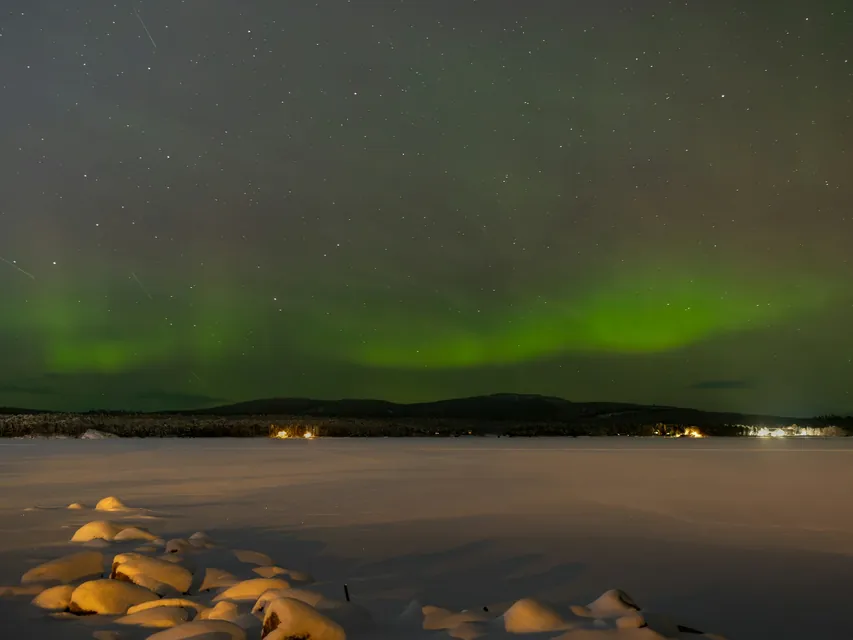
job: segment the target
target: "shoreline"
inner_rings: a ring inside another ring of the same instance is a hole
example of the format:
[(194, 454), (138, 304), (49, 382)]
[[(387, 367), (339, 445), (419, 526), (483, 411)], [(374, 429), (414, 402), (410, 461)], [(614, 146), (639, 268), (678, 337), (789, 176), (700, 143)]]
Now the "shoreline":
[[(440, 435), (409, 435), (313, 436), (304, 440), (326, 440), (333, 441), (356, 440), (436, 440), (459, 439), (465, 440), (482, 439), (488, 440), (509, 439), (541, 440), (548, 439), (571, 440), (585, 439), (608, 440), (653, 440), (664, 441), (705, 439), (746, 440), (826, 441), (846, 439), (852, 437), (847, 435), (807, 436), (760, 436), (754, 435), (732, 436), (703, 436), (699, 438), (670, 436), (620, 435), (581, 435), (577, 436), (559, 435), (503, 435), (499, 434), (459, 435), (444, 434)], [(91, 440), (138, 440), (142, 439), (159, 440), (224, 440), (228, 439), (251, 440), (282, 440), (282, 438), (260, 435), (241, 436), (223, 435), (212, 436), (203, 434), (195, 435), (151, 435), (147, 436), (127, 435), (117, 435), (100, 432), (85, 432), (80, 435), (51, 434), (37, 433), (16, 436), (0, 435), (0, 441)], [(287, 438), (298, 442), (301, 438)]]
[(441, 418), (368, 418), (325, 416), (271, 416), (267, 415), (237, 416), (139, 414), (120, 415), (101, 414), (0, 414), (0, 438), (100, 438), (104, 437), (171, 438), (225, 437), (238, 438), (447, 438), (470, 437), (500, 438), (583, 437), (632, 437), (700, 439), (706, 437), (849, 437), (850, 432), (840, 427), (831, 427), (724, 424), (718, 423), (654, 423), (607, 420), (554, 421)]

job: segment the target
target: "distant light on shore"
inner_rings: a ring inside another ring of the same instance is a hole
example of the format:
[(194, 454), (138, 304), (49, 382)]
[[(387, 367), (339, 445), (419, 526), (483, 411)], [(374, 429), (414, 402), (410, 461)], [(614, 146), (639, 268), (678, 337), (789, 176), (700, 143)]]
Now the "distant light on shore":
[(275, 439), (314, 439), (316, 435), (313, 430), (308, 429), (303, 432), (300, 428), (283, 428), (281, 429), (271, 430), (271, 437)]
[(769, 438), (800, 437), (829, 437), (841, 435), (835, 427), (801, 427), (797, 425), (793, 425), (788, 427), (778, 427), (774, 428), (766, 427), (748, 427), (747, 435), (756, 437)]

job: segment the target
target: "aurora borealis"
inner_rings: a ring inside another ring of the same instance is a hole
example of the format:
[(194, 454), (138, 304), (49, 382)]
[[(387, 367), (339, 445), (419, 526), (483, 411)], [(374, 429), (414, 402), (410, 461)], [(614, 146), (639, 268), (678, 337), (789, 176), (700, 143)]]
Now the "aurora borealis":
[(411, 401), (506, 391), (555, 395), (574, 400), (611, 400), (798, 415), (853, 411), (853, 50), (853, 10), (841, 2), (717, 3), (424, 0), (322, 0), (310, 3), (149, 0), (108, 5), (87, 0), (12, 0), (0, 20), (0, 185), (0, 405), (56, 409), (193, 407), (268, 396), (367, 397)]

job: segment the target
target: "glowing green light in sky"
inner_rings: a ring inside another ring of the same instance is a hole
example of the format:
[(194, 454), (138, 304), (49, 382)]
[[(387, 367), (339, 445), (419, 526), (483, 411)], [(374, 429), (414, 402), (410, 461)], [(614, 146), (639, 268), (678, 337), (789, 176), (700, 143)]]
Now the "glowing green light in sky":
[(109, 304), (105, 296), (70, 295), (61, 290), (48, 290), (27, 304), (26, 313), (2, 321), (30, 341), (44, 368), (55, 373), (120, 373), (154, 367), (224, 365), (249, 352), (272, 363), (298, 352), (304, 357), (378, 368), (415, 369), (423, 368), (446, 369), (515, 364), (572, 353), (646, 354), (671, 351), (722, 335), (765, 328), (817, 308), (830, 299), (831, 287), (817, 280), (749, 278), (732, 271), (689, 272), (682, 267), (629, 270), (616, 275), (551, 283), (548, 294), (504, 295), (466, 295), (463, 287), (428, 291), (414, 287), (389, 294), (367, 280), (348, 288), (299, 299), (294, 297), (283, 312), (246, 313), (260, 306), (258, 301), (236, 293), (232, 285), (220, 295), (215, 285), (180, 302), (179, 312), (170, 308), (170, 300), (143, 300)]
[(734, 278), (706, 277), (650, 272), (640, 273), (563, 298), (557, 296), (541, 297), (504, 305), (482, 302), (452, 309), (433, 303), (379, 301), (363, 307), (344, 308), (313, 318), (309, 344), (321, 351), (365, 365), (406, 369), (422, 367), (451, 368), (512, 364), (574, 351), (622, 354), (658, 353), (676, 349), (725, 334), (762, 328), (815, 308), (827, 298), (827, 288), (812, 286), (808, 288), (789, 282), (782, 286)]
[[(56, 286), (44, 288), (23, 308), (23, 312), (0, 319), (0, 329), (14, 330), (29, 347), (30, 358), (36, 358), (35, 365), (53, 373), (88, 373), (117, 374), (153, 366), (214, 363), (224, 359), (229, 351), (243, 346), (239, 338), (246, 324), (245, 315), (234, 312), (234, 302), (210, 296), (201, 296), (190, 304), (191, 313), (186, 312), (187, 300), (179, 311), (169, 308), (169, 300), (124, 300), (118, 295), (112, 296), (112, 303), (105, 295), (88, 295), (84, 292)], [(136, 295), (130, 288), (130, 295)]]

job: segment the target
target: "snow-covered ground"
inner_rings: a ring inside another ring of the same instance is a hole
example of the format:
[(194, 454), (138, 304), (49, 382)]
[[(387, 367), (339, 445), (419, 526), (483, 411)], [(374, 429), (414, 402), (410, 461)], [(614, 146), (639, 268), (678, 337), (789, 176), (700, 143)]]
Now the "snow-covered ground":
[[(104, 440), (0, 441), (0, 585), (14, 585), (34, 565), (76, 550), (67, 543), (78, 526), (93, 520), (132, 520), (166, 540), (203, 530), (223, 548), (255, 550), (270, 555), (277, 564), (313, 574), (334, 597), (343, 599), (343, 586), (380, 621), (396, 617), (412, 599), (456, 611), (532, 597), (558, 606), (588, 603), (610, 588), (623, 588), (641, 607), (672, 614), (678, 622), (732, 639), (850, 638), (853, 625), (848, 613), (853, 560), (853, 514), (848, 497), (853, 481), (853, 439), (749, 440), (566, 439), (238, 440)], [(94, 628), (81, 621), (51, 621), (29, 604), (30, 597), (0, 597), (0, 638), (91, 638)], [(89, 507), (108, 494), (148, 510), (115, 515), (63, 508), (74, 501)]]

